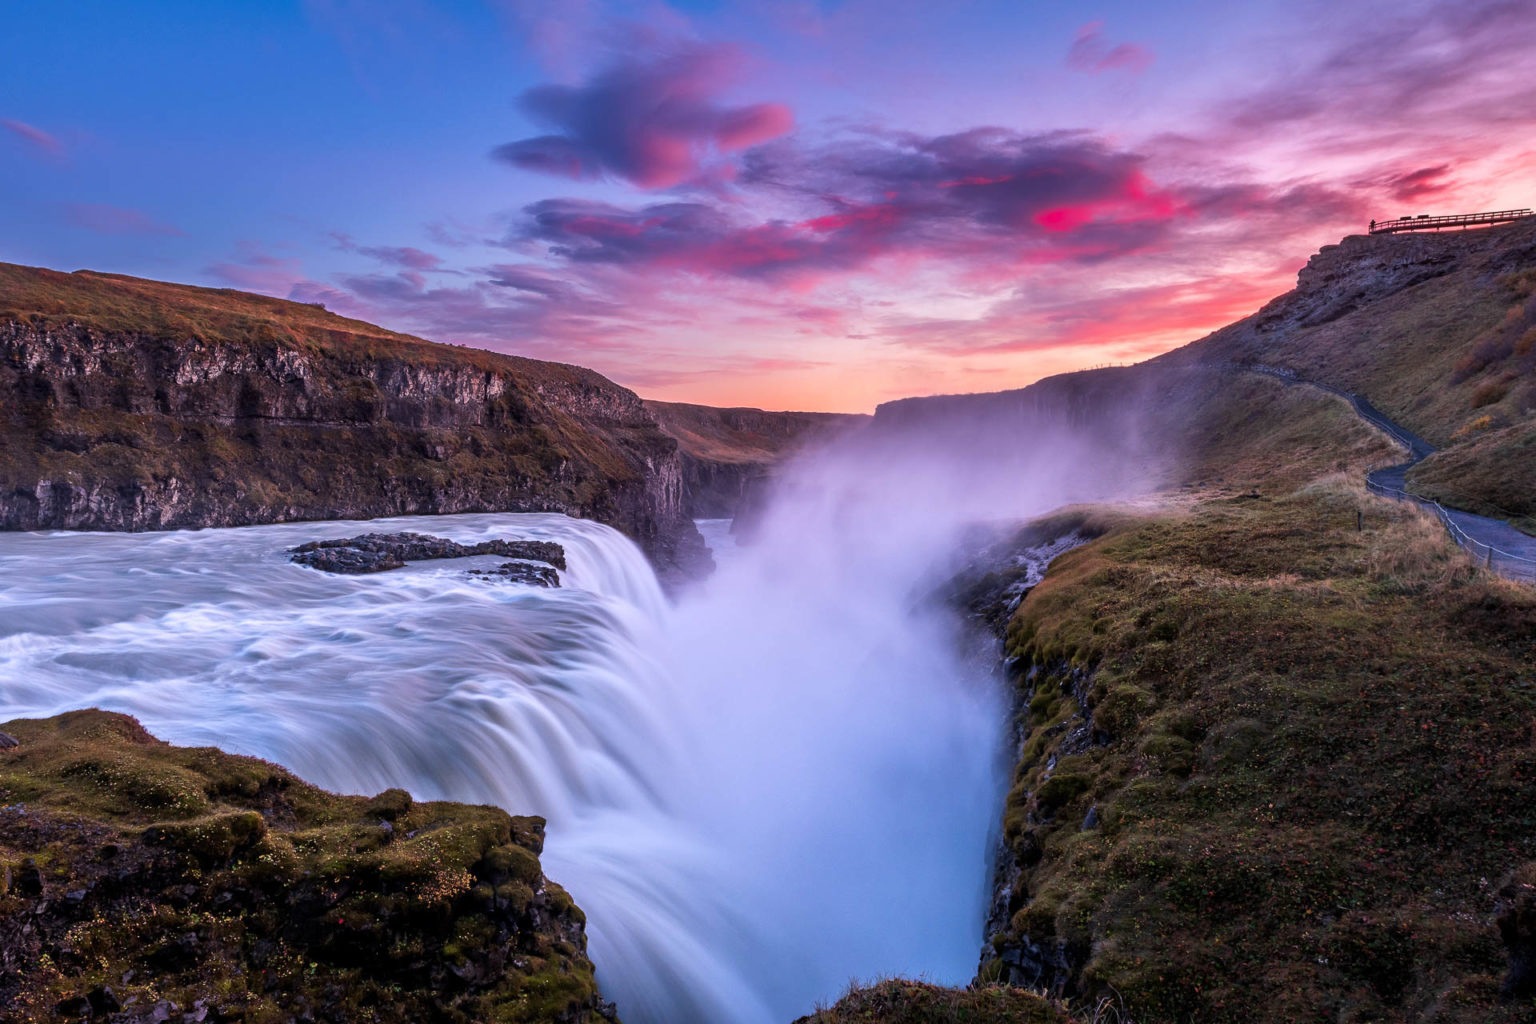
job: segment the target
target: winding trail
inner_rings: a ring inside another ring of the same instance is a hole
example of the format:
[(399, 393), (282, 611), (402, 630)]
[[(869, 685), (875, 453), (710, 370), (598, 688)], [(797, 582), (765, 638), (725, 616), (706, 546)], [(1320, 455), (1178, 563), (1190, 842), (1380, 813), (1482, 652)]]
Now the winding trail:
[(1409, 491), (1406, 484), (1406, 472), (1436, 451), (1435, 447), (1387, 417), (1362, 396), (1324, 383), (1299, 377), (1294, 371), (1261, 365), (1246, 365), (1239, 368), (1294, 384), (1308, 386), (1337, 395), (1347, 400), (1360, 418), (1381, 430), (1408, 449), (1410, 457), (1406, 462), (1369, 472), (1366, 485), (1373, 491), (1391, 497), (1415, 502), (1438, 517), (1457, 543), (1505, 577), (1527, 583), (1536, 583), (1536, 538), (1519, 531), (1504, 521), (1445, 506), (1438, 502)]

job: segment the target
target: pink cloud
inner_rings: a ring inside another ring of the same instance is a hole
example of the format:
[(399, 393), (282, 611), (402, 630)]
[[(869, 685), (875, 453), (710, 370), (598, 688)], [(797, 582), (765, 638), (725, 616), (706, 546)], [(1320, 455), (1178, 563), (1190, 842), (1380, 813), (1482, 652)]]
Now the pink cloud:
[(348, 234), (341, 232), (331, 232), (330, 236), (338, 249), (361, 254), (385, 264), (396, 266), (408, 271), (425, 272), (443, 270), (443, 261), (441, 257), (412, 246), (361, 246)]
[(17, 120), (0, 118), (0, 125), (19, 138), (33, 147), (50, 156), (62, 156), (64, 151), (63, 143), (51, 134), (28, 123)]
[(1410, 202), (1420, 199), (1439, 197), (1454, 190), (1458, 184), (1451, 164), (1439, 164), (1406, 171), (1393, 170), (1373, 178), (1363, 179), (1359, 184), (1364, 187), (1384, 193), (1392, 199), (1403, 202)]

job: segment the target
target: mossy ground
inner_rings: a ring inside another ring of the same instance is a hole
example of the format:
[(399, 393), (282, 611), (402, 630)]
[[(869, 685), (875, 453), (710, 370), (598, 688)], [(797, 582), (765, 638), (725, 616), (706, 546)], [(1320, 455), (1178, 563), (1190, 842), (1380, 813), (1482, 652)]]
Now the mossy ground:
[(855, 986), (836, 1004), (799, 1019), (796, 1024), (936, 1024), (988, 1024), (995, 1021), (1013, 1024), (1073, 1024), (1073, 1019), (1061, 1005), (1037, 995), (1014, 988), (987, 986), (961, 990), (906, 980), (888, 980), (869, 986)]
[(598, 999), (579, 909), (539, 869), (544, 822), (488, 807), (414, 802), (399, 789), (370, 798), (329, 794), (266, 762), (203, 748), (178, 748), (154, 740), (130, 717), (91, 710), (3, 725), (20, 745), (0, 751), (0, 1003), (7, 1022), (77, 1019), (96, 1003), (98, 1019), (151, 1019), (159, 1004), (172, 1019), (265, 1023), (295, 1020), (596, 1023), (610, 1018)]
[[(1353, 479), (1340, 476), (1278, 496), (1210, 498), (1179, 514), (1147, 518), (1061, 557), (1008, 625), (1008, 653), (1036, 670), (1019, 682), (1027, 717), (1023, 751), (1005, 813), (1006, 838), (1021, 865), (1012, 922), (994, 941), (1057, 942), (1074, 953), (1080, 994), (1117, 993), (1137, 1022), (1527, 1021), (1536, 1004), (1499, 999), (1506, 958), (1492, 919), (1500, 880), (1536, 857), (1536, 595), (1478, 571), (1417, 509), (1371, 497)], [(1090, 807), (1097, 810), (1097, 827), (1082, 827)]]

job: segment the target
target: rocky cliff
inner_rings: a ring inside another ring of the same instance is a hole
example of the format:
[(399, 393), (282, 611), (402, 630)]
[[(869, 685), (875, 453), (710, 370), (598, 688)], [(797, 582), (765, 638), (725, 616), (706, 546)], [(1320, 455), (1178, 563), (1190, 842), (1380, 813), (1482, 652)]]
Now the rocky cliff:
[(544, 820), (512, 816), (497, 808), (414, 801), (403, 789), (368, 797), (327, 794), (265, 761), (161, 743), (127, 716), (90, 710), (4, 724), (0, 749), (0, 1017), (8, 1021), (219, 1022), (339, 1021), (612, 1024), (614, 1014), (598, 995), (580, 909), (540, 868)]
[(476, 511), (552, 511), (604, 521), (636, 539), (664, 572), (691, 568), (708, 558), (685, 508), (682, 461), (675, 441), (663, 434), (636, 395), (587, 369), (432, 343), (331, 314), (318, 307), (231, 291), (196, 288), (88, 272), (69, 274), (0, 264), (0, 528), (139, 530)]
[(773, 412), (750, 408), (718, 408), (689, 404), (646, 401), (645, 406), (655, 417), (663, 430), (678, 442), (682, 456), (684, 486), (692, 515), (699, 518), (733, 518), (754, 487), (771, 474), (775, 466), (806, 445), (839, 430), (855, 427), (869, 418), (858, 415), (794, 412)]

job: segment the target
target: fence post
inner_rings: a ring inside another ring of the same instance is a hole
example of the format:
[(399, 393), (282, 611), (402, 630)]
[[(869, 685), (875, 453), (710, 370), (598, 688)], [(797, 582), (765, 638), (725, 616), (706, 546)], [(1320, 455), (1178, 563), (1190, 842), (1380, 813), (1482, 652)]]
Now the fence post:
[(1363, 532), (1363, 511), (1357, 508), (1357, 532)]
[(1491, 546), (1487, 546), (1487, 551), (1485, 564), (1485, 568), (1491, 569), (1493, 550)]

